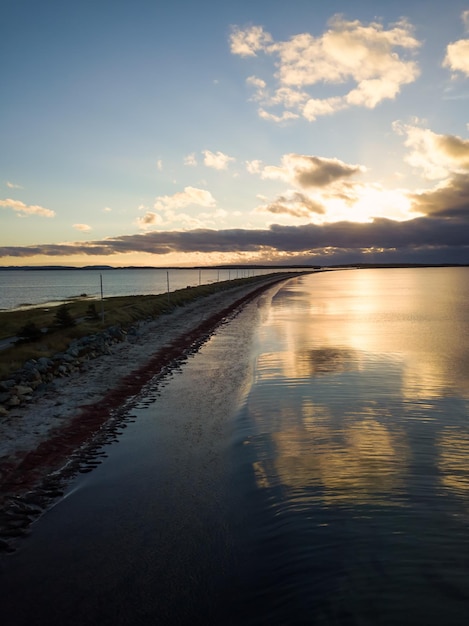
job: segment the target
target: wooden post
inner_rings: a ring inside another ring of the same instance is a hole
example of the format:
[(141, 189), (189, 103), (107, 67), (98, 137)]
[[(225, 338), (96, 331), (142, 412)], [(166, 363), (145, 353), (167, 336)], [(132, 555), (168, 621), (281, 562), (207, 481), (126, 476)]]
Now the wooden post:
[(103, 285), (102, 274), (100, 274), (100, 284), (101, 304), (101, 317), (102, 323), (104, 326), (104, 308), (103, 289)]
[(169, 271), (167, 271), (167, 294), (168, 306), (170, 303), (170, 292), (169, 275)]

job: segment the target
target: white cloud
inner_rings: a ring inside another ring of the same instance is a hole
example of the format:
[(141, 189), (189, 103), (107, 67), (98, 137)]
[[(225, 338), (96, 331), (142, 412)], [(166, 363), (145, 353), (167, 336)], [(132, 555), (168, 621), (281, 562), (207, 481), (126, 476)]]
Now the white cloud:
[(264, 100), (267, 96), (267, 92), (266, 87), (267, 85), (265, 81), (255, 76), (251, 76), (246, 79), (246, 83), (251, 86), (255, 88), (255, 93), (253, 99), (256, 100)]
[(10, 188), (11, 189), (22, 189), (23, 187), (17, 184), (13, 183), (9, 181), (6, 181), (6, 187)]
[(406, 125), (396, 122), (394, 126), (395, 131), (406, 136), (405, 145), (411, 150), (405, 158), (406, 162), (412, 166), (422, 170), (425, 177), (432, 180), (444, 179), (455, 174), (469, 174), (469, 141), (453, 135), (440, 135), (428, 129), (410, 125)]
[(270, 34), (265, 32), (261, 26), (253, 26), (243, 30), (234, 27), (230, 36), (230, 47), (232, 53), (242, 56), (255, 56), (257, 52), (268, 46), (272, 42), (272, 38)]
[(77, 224), (73, 224), (73, 228), (80, 231), (85, 232), (87, 232), (91, 230), (91, 226), (81, 223), (75, 223)]
[(209, 223), (214, 224), (225, 221), (225, 219), (228, 215), (227, 211), (223, 209), (217, 209), (213, 212), (209, 213), (200, 213), (198, 216), (199, 219), (204, 220), (208, 220)]
[(156, 166), (159, 171), (162, 171), (163, 167), (163, 163), (161, 159), (157, 160)]
[(469, 76), (469, 39), (463, 39), (447, 45), (447, 52), (443, 64), (444, 67), (448, 67), (452, 72), (461, 72)]
[(212, 195), (209, 191), (188, 186), (184, 188), (184, 192), (178, 192), (171, 196), (160, 196), (156, 198), (154, 206), (155, 210), (173, 210), (186, 207), (190, 205), (197, 205), (207, 207), (215, 206), (216, 202)]
[[(455, 73), (460, 72), (469, 76), (469, 39), (462, 39), (452, 43), (447, 46), (446, 55), (442, 65), (448, 68)], [(461, 16), (466, 32), (469, 32), (469, 9), (462, 12)]]
[(261, 169), (262, 161), (260, 160), (253, 160), (251, 161), (246, 161), (246, 170), (251, 174), (256, 174), (260, 173)]
[[(254, 99), (263, 103), (258, 114), (265, 119), (280, 122), (302, 113), (306, 119), (313, 121), (319, 116), (333, 113), (352, 106), (375, 107), (385, 99), (394, 99), (403, 85), (413, 82), (420, 73), (415, 61), (405, 58), (399, 50), (412, 53), (421, 45), (413, 34), (413, 28), (405, 19), (385, 29), (381, 23), (374, 22), (365, 24), (357, 20), (349, 22), (340, 16), (336, 16), (330, 20), (328, 29), (318, 38), (306, 33), (295, 35), (286, 41), (274, 42), (270, 34), (265, 32), (260, 26), (249, 27), (243, 30), (237, 29), (231, 35), (231, 52), (244, 57), (257, 56), (260, 52), (274, 57), (277, 70), (272, 79), (272, 90), (268, 89), (267, 80), (251, 75), (246, 81), (256, 89)], [(327, 91), (327, 85), (347, 85), (352, 81), (356, 85), (339, 96), (313, 97), (307, 90), (318, 83)], [(266, 107), (283, 106), (283, 111), (273, 113), (266, 111)]]
[(259, 108), (258, 113), (261, 118), (271, 121), (280, 122), (286, 121), (292, 119), (296, 119), (300, 117), (299, 115), (290, 111), (283, 111), (281, 115), (277, 115), (266, 111), (262, 108)]
[(302, 110), (303, 116), (310, 121), (315, 121), (317, 117), (325, 115), (330, 115), (342, 109), (346, 108), (346, 103), (344, 103), (343, 99), (338, 97), (331, 97), (333, 98), (319, 99), (309, 99)]
[(198, 165), (195, 153), (191, 153), (184, 158), (184, 164), (187, 166), (194, 167)]
[(230, 162), (235, 161), (234, 157), (229, 156), (219, 151), (215, 153), (208, 150), (203, 150), (204, 160), (204, 165), (218, 170), (223, 170), (227, 169)]
[(20, 201), (11, 199), (6, 199), (4, 200), (0, 200), (0, 206), (10, 208), (17, 212), (22, 216), (31, 215), (37, 215), (42, 217), (46, 217), (50, 218), (55, 216), (55, 211), (36, 205), (27, 205)]
[(464, 24), (466, 32), (467, 31), (469, 31), (469, 10), (464, 10), (461, 16), (461, 18)]
[(106, 207), (102, 210), (105, 212), (111, 212), (112, 210), (110, 207)]

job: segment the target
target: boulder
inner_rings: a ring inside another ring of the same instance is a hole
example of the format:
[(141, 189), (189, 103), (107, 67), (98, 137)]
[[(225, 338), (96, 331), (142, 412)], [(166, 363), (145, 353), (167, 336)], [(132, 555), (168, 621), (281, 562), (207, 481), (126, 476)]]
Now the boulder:
[(20, 405), (21, 403), (20, 398), (16, 395), (12, 395), (7, 403), (7, 406), (11, 407), (15, 407)]
[(19, 397), (29, 395), (33, 393), (33, 389), (31, 387), (23, 385), (17, 385), (12, 389), (13, 397), (15, 395)]

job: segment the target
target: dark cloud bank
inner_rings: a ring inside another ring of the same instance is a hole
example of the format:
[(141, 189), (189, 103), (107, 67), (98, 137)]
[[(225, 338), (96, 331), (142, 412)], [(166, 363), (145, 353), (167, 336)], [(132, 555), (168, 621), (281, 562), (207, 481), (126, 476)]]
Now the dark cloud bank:
[(321, 225), (284, 226), (276, 225), (261, 230), (229, 229), (221, 230), (199, 229), (188, 231), (150, 232), (142, 234), (127, 235), (81, 243), (39, 245), (23, 247), (0, 247), (0, 256), (22, 258), (40, 255), (52, 257), (78, 255), (100, 255), (109, 256), (120, 253), (144, 252), (154, 255), (189, 252), (210, 253), (232, 253), (243, 252), (252, 253), (253, 259), (261, 252), (263, 261), (290, 263), (312, 263), (327, 264), (365, 262), (469, 263), (469, 222), (459, 207), (453, 207), (451, 219), (446, 216), (424, 217), (405, 222), (398, 222), (381, 218), (365, 224), (346, 222)]

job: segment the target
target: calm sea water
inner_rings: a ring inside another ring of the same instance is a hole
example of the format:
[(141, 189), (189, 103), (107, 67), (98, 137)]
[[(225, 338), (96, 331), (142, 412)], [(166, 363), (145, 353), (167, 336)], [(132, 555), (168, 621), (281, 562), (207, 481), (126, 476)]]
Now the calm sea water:
[(119, 442), (107, 447), (108, 459), (95, 470), (74, 480), (64, 498), (38, 522), (18, 552), (2, 560), (0, 618), (4, 624), (250, 624), (399, 625), (466, 625), (469, 615), (469, 272), (468, 268), (347, 271), (310, 275), (276, 286), (223, 327), (161, 387), (151, 386), (143, 393)]
[(168, 288), (168, 278), (170, 291), (191, 286), (264, 274), (280, 270), (235, 268), (230, 270), (202, 269), (175, 269), (166, 270), (161, 269), (67, 270), (0, 270), (0, 310), (47, 303), (59, 302), (85, 294), (91, 297), (100, 297), (102, 280), (104, 297), (157, 294), (166, 292)]

